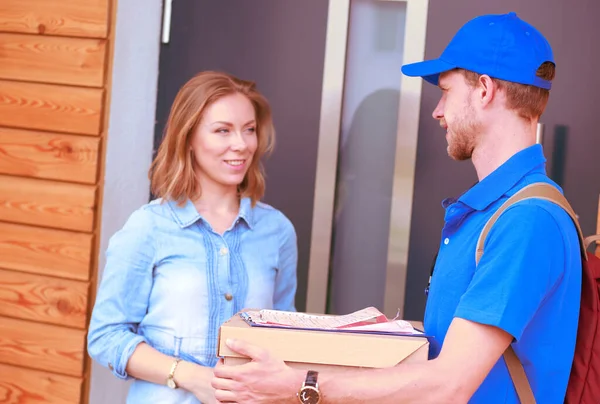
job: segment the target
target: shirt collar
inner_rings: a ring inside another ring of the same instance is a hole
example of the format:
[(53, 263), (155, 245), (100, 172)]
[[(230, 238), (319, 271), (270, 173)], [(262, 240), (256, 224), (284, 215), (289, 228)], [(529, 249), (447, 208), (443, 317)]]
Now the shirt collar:
[(472, 187), (459, 198), (459, 201), (477, 210), (483, 210), (504, 195), (520, 181), (523, 177), (532, 172), (537, 172), (544, 173), (546, 160), (543, 154), (542, 145), (536, 144), (525, 149), (517, 153), (494, 171)]
[[(204, 220), (201, 214), (199, 213), (191, 200), (187, 199), (184, 205), (180, 206), (174, 201), (170, 200), (167, 203), (172, 213), (174, 219), (181, 228), (185, 228), (195, 223), (200, 219)], [(250, 198), (245, 197), (240, 200), (240, 208), (237, 219), (243, 219), (251, 230), (254, 225), (254, 216)]]
[(240, 200), (240, 210), (237, 218), (243, 219), (251, 230), (254, 226), (254, 217), (253, 213), (254, 213), (252, 206), (252, 202), (250, 198), (245, 197)]

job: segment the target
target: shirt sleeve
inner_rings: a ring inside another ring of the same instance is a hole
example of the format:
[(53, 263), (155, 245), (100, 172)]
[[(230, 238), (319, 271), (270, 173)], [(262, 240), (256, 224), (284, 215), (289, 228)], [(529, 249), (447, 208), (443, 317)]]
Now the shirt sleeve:
[(109, 368), (116, 377), (123, 379), (129, 379), (126, 370), (127, 363), (139, 343), (146, 342), (144, 337), (136, 333), (138, 325), (146, 314), (150, 292), (152, 287), (155, 247), (152, 237), (152, 214), (144, 210), (138, 210), (131, 215), (124, 227), (111, 237), (106, 254), (106, 263), (91, 318), (88, 336), (88, 351), (91, 357), (102, 365)]
[(297, 238), (294, 226), (289, 219), (284, 217), (283, 225), (281, 231), (281, 241), (279, 251), (278, 269), (275, 281), (275, 286), (273, 302), (275, 310), (296, 311), (295, 304), (295, 297), (297, 286), (297, 263), (298, 257)]
[(479, 323), (495, 326), (507, 332), (518, 340), (544, 300), (556, 287), (563, 277), (565, 268), (565, 243), (561, 229), (553, 216), (547, 209), (532, 201), (525, 201), (508, 208), (499, 218), (490, 231), (484, 245), (484, 253), (475, 271), (472, 281), (462, 297), (455, 313), (456, 317)]

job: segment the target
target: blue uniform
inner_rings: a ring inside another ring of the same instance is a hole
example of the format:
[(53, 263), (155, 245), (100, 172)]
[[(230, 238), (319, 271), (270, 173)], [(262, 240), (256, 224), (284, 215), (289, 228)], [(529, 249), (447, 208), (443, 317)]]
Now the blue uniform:
[[(515, 337), (513, 346), (523, 365), (537, 401), (544, 404), (563, 403), (574, 353), (579, 312), (582, 271), (578, 237), (574, 224), (566, 212), (551, 202), (536, 199), (519, 202), (504, 212), (493, 227), (486, 240), (482, 259), (477, 267), (475, 263), (476, 244), (481, 231), (487, 221), (506, 199), (525, 186), (537, 182), (553, 183), (545, 174), (545, 161), (541, 146), (534, 145), (518, 153), (457, 199), (447, 199), (442, 203), (446, 211), (442, 239), (431, 282), (425, 316), (425, 330), (442, 344), (450, 324), (455, 317), (500, 328)], [(518, 399), (505, 363), (501, 357), (472, 398), (470, 403), (519, 403)]]

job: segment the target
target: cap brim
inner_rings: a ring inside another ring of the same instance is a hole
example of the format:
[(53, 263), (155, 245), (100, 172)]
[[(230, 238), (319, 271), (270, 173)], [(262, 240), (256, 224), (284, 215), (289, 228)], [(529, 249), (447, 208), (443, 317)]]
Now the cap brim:
[(401, 69), (402, 73), (411, 77), (421, 77), (428, 82), (435, 85), (438, 85), (439, 77), (440, 74), (456, 68), (457, 66), (446, 62), (440, 59), (435, 59), (404, 65)]

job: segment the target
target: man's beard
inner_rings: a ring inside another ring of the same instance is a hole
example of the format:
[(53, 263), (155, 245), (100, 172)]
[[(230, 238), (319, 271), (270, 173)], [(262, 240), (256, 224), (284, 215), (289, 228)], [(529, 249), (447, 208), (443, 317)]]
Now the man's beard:
[(449, 132), (447, 152), (452, 159), (459, 161), (467, 160), (471, 158), (476, 144), (478, 131), (480, 131), (481, 125), (475, 117), (475, 113), (470, 103), (465, 109), (465, 114), (452, 125), (452, 130), (448, 126)]

